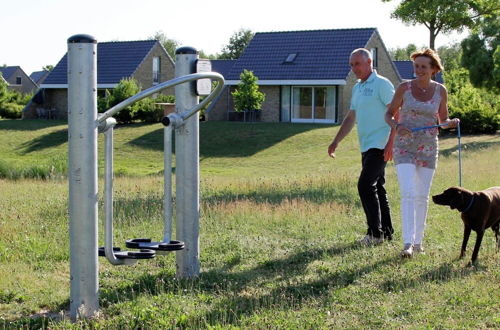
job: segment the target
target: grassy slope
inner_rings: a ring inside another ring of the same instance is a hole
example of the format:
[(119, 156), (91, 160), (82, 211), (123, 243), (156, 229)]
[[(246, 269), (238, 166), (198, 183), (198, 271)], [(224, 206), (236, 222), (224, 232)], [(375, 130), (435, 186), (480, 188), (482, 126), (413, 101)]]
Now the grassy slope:
[[(103, 260), (100, 265), (102, 316), (90, 323), (96, 327), (173, 327), (240, 326), (250, 328), (405, 327), (464, 327), (479, 328), (500, 326), (498, 284), (500, 255), (495, 252), (491, 230), (485, 235), (478, 268), (465, 268), (466, 261), (456, 260), (463, 230), (457, 213), (431, 204), (426, 235), (427, 255), (403, 261), (396, 257), (400, 247), (398, 191), (393, 166), (388, 167), (388, 184), (397, 234), (394, 242), (373, 248), (359, 248), (353, 243), (364, 231), (364, 217), (357, 198), (356, 182), (360, 164), (355, 134), (351, 134), (342, 144), (335, 160), (326, 157), (326, 147), (338, 127), (314, 125), (203, 123), (201, 127), (201, 175), (202, 183), (201, 252), (202, 276), (194, 281), (175, 281), (175, 257), (171, 255), (129, 267), (112, 267)], [(69, 285), (67, 207), (67, 185), (66, 181), (0, 180), (0, 318), (6, 326), (69, 327), (68, 321), (32, 320), (28, 317), (38, 312), (57, 312), (67, 308)], [(116, 242), (126, 238), (150, 236), (159, 239), (161, 235), (161, 177), (143, 175), (162, 172), (161, 129), (157, 124), (117, 128), (115, 160), (117, 172), (136, 175), (116, 178)], [(0, 121), (0, 154), (3, 161), (20, 166), (64, 160), (67, 147), (63, 123)], [(464, 185), (472, 190), (499, 184), (498, 157), (500, 153), (500, 135), (464, 137)], [(433, 194), (457, 182), (456, 137), (450, 136), (441, 139), (442, 155), (432, 189)]]

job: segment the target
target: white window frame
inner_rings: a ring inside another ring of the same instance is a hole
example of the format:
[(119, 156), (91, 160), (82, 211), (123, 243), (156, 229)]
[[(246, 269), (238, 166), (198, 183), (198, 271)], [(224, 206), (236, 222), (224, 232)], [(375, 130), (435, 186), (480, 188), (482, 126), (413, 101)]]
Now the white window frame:
[[(295, 85), (291, 86), (290, 99), (290, 122), (295, 123), (315, 123), (332, 124), (336, 123), (335, 118), (331, 119), (318, 119), (314, 118), (315, 110), (315, 99), (316, 97), (315, 88), (332, 88), (334, 93), (334, 117), (337, 117), (336, 112), (337, 114), (337, 90), (338, 86), (299, 86)], [(296, 88), (300, 89), (301, 88), (312, 88), (312, 117), (314, 117), (310, 119), (298, 118), (293, 118), (294, 113), (293, 108), (294, 104), (293, 103), (294, 95)]]
[(161, 81), (161, 61), (160, 57), (153, 57), (152, 66), (152, 84), (155, 85), (159, 84)]

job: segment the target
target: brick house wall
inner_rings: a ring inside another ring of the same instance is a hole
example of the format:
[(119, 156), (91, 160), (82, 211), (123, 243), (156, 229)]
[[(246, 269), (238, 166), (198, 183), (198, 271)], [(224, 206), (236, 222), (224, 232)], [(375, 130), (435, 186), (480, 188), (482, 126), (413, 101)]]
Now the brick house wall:
[[(396, 68), (391, 59), (389, 54), (378, 33), (374, 33), (368, 42), (365, 48), (369, 49), (377, 48), (377, 67), (376, 69), (378, 74), (383, 76), (390, 80), (396, 88), (402, 80), (401, 80)], [(347, 112), (349, 110), (351, 97), (351, 92), (354, 85), (358, 80), (352, 71), (350, 71), (346, 80), (346, 85), (341, 87), (338, 94), (342, 96), (339, 101), (339, 115), (338, 113), (339, 123), (341, 123)]]
[[(38, 87), (31, 79), (22, 69), (18, 67), (12, 75), (8, 78), (3, 77), (8, 84), (8, 89), (14, 90), (23, 94), (28, 94), (36, 91)], [(21, 77), (21, 84), (17, 84), (17, 77)]]
[[(259, 86), (259, 91), (265, 94), (265, 99), (262, 106), (260, 117), (260, 121), (267, 122), (280, 122), (280, 115), (279, 111), (280, 107), (280, 86)], [(228, 120), (228, 111), (234, 111), (234, 105), (233, 98), (231, 94), (236, 88), (236, 86), (225, 86), (220, 96), (214, 101), (215, 103), (210, 111), (206, 116), (207, 120), (223, 121)]]
[[(160, 81), (164, 82), (171, 79), (175, 77), (175, 65), (173, 61), (159, 43), (157, 43), (132, 75), (141, 85), (142, 89), (146, 89), (153, 86), (153, 76), (152, 72), (153, 64), (153, 57), (160, 57)], [(161, 92), (162, 94), (171, 95), (175, 94), (174, 87), (169, 87)]]

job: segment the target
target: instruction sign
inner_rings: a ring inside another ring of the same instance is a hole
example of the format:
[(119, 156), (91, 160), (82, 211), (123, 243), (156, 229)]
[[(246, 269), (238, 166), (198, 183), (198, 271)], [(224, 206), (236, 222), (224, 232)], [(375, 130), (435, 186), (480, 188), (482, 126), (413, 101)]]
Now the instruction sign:
[[(210, 94), (212, 88), (211, 79), (207, 78), (205, 79), (198, 79), (196, 82), (196, 92), (198, 96), (205, 96)], [(196, 72), (198, 73), (207, 72), (211, 72), (212, 69), (211, 65), (211, 61), (207, 59), (198, 59), (196, 62)]]

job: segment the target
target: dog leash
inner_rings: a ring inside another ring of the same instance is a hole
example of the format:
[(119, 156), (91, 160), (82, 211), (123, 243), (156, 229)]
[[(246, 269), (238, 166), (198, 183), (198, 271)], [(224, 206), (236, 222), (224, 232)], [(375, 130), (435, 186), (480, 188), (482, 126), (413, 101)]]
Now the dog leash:
[[(458, 149), (459, 170), (459, 185), (461, 188), (462, 184), (462, 171), (461, 150), (461, 138), (460, 125), (460, 121), (457, 126)], [(443, 123), (441, 124), (433, 125), (429, 126), (425, 126), (411, 129), (413, 133), (414, 132), (427, 129), (441, 127), (448, 125), (447, 123)]]

